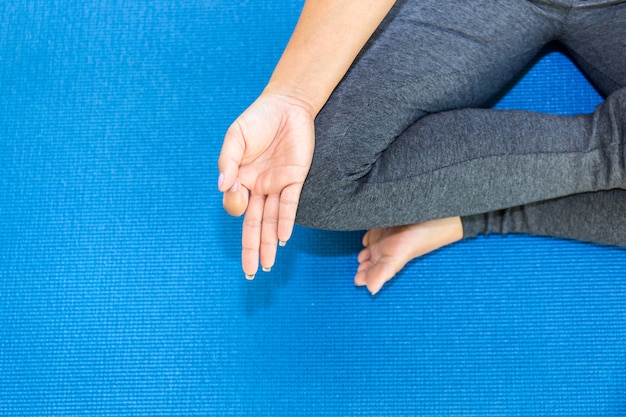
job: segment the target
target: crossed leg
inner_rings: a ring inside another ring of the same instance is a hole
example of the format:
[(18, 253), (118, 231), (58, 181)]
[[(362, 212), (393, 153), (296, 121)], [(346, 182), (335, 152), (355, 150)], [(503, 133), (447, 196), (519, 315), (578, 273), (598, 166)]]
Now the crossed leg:
[[(473, 4), (459, 13), (466, 20), (451, 22), (444, 3), (402, 3), (372, 40), (318, 118), (316, 156), (302, 196), (298, 220), (302, 224), (337, 230), (371, 228), (364, 238), (365, 249), (359, 256), (360, 266), (355, 278), (356, 285), (367, 285), (374, 293), (410, 259), (462, 237), (463, 230), (458, 216), (442, 220), (431, 220), (457, 214), (468, 215), (584, 192), (623, 187), (623, 133), (623, 117), (613, 117), (626, 109), (623, 97), (619, 96), (602, 105), (593, 116), (563, 117), (524, 112), (502, 112), (466, 108), (478, 105), (498, 89), (544, 45), (560, 33), (567, 10), (555, 8), (545, 9), (522, 2), (482, 8)], [(468, 18), (475, 11), (480, 15)]]
[[(626, 190), (616, 189), (594, 193), (583, 193), (478, 215), (448, 218), (409, 225), (370, 230), (364, 237), (363, 243), (365, 247), (359, 256), (359, 266), (355, 279), (355, 285), (366, 286), (373, 295), (390, 279), (412, 259), (468, 236), (474, 236), (481, 233), (526, 233), (562, 237), (614, 245), (626, 246), (626, 224), (622, 211), (626, 197)], [(583, 70), (604, 94), (609, 95), (626, 86), (626, 45), (621, 41), (626, 35), (626, 31), (622, 23), (626, 17), (626, 4), (592, 11), (574, 10), (561, 40), (569, 49)]]

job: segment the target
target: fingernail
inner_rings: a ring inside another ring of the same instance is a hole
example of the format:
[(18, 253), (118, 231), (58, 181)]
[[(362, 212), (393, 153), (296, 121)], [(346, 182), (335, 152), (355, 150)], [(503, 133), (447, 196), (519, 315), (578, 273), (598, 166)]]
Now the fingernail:
[(271, 271), (271, 267), (262, 267), (263, 272), (267, 272), (266, 273)]
[(238, 189), (239, 185), (239, 181), (235, 181), (235, 182), (232, 186), (229, 191), (234, 192)]
[(283, 247), (286, 246), (286, 242), (281, 240), (279, 240), (279, 246)]
[(224, 179), (224, 174), (222, 173), (220, 173), (218, 179), (218, 189), (221, 189)]
[(255, 276), (255, 274), (245, 274), (246, 279), (249, 281), (254, 280)]

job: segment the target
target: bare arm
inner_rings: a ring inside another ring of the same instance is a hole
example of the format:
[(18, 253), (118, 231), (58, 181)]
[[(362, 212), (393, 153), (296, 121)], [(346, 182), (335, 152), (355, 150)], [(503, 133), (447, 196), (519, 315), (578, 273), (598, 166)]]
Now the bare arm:
[(219, 190), (224, 192), (224, 207), (230, 214), (240, 215), (245, 211), (242, 238), (242, 260), (244, 272), (250, 279), (257, 272), (259, 260), (264, 269), (269, 269), (274, 263), (278, 241), (286, 242), (291, 235), (302, 185), (310, 168), (314, 144), (313, 120), (345, 73), (365, 43), (394, 4), (396, 0), (307, 0), (293, 34), (267, 86), (261, 95), (231, 126), (226, 134), (218, 162), (220, 173)]
[(361, 49), (394, 4), (396, 0), (308, 0), (304, 5), (301, 16), (292, 36), (264, 92), (286, 95), (306, 104), (314, 117), (318, 113)]

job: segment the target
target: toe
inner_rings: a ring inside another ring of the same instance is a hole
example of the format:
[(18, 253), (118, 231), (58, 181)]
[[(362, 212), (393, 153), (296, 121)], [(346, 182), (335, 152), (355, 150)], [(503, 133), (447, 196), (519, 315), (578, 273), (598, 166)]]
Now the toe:
[(379, 292), (386, 282), (395, 276), (397, 270), (392, 263), (384, 261), (374, 263), (370, 260), (366, 260), (359, 265), (354, 281), (356, 286), (366, 286), (369, 292), (373, 295)]
[(368, 269), (372, 268), (372, 263), (369, 261), (365, 261), (361, 263), (360, 263), (356, 274), (354, 278), (355, 285), (358, 286), (365, 286), (367, 283), (367, 277)]
[(395, 276), (397, 270), (389, 263), (385, 262), (381, 262), (377, 264), (372, 266), (367, 272), (366, 285), (371, 294), (374, 295), (379, 292), (385, 283)]
[(368, 248), (363, 248), (358, 255), (357, 259), (360, 264), (371, 259), (371, 250)]
[(365, 233), (362, 238), (362, 245), (366, 247), (369, 245), (369, 239), (370, 231), (369, 231)]

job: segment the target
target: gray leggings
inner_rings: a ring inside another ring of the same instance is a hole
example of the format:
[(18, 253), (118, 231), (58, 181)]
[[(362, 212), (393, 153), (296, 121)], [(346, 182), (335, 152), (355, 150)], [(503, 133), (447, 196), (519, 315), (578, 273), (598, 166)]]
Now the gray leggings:
[[(462, 216), (466, 238), (487, 232), (544, 234), (626, 246), (626, 126), (626, 3), (617, 1), (525, 1), (519, 0), (493, 1), (400, 0), (376, 31), (316, 119), (316, 147), (311, 169), (303, 189), (296, 222), (311, 227), (339, 230), (357, 230), (412, 223), (451, 216)], [(591, 115), (561, 116), (522, 111), (507, 111), (481, 108), (530, 62), (547, 43), (559, 41), (606, 99)]]

